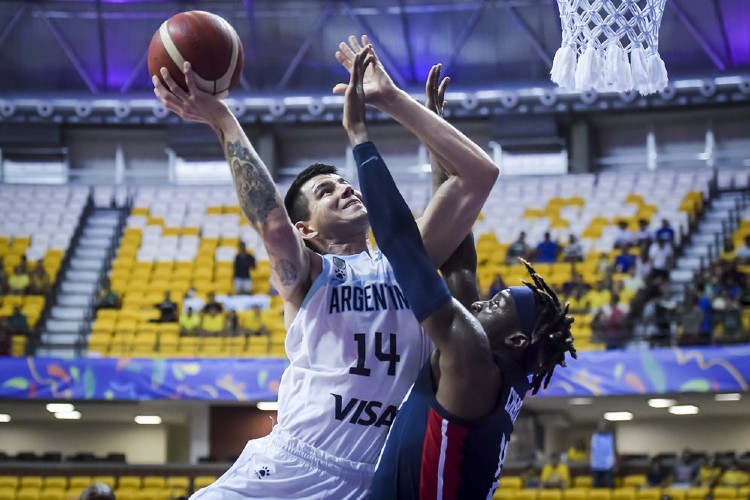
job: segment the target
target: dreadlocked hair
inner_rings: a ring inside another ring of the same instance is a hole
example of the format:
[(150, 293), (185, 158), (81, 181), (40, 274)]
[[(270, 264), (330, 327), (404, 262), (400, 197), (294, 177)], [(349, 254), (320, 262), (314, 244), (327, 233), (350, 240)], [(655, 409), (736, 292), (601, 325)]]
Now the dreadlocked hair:
[(526, 268), (532, 278), (533, 284), (523, 281), (524, 285), (533, 292), (539, 313), (532, 333), (531, 346), (536, 346), (538, 351), (538, 364), (534, 371), (531, 385), (534, 396), (542, 388), (547, 387), (556, 366), (566, 367), (565, 354), (569, 352), (573, 359), (577, 359), (577, 353), (573, 343), (573, 338), (570, 327), (574, 320), (573, 316), (568, 316), (569, 304), (562, 306), (556, 294), (529, 263), (523, 259), (519, 259)]

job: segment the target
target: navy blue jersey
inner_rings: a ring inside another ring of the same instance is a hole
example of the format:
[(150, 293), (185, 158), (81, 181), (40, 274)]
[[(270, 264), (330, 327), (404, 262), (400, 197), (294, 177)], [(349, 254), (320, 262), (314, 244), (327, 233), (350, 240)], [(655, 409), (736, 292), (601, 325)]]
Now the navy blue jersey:
[(508, 358), (495, 354), (495, 361), (501, 370), (502, 382), (501, 394), (496, 408), (490, 415), (477, 419), (460, 419), (447, 412), (436, 400), (435, 385), (429, 360), (422, 368), (414, 384), (398, 412), (389, 433), (375, 473), (372, 490), (373, 500), (438, 499), (490, 499), (497, 488), (510, 437), (525, 394), (529, 387), (528, 379), (519, 365)]

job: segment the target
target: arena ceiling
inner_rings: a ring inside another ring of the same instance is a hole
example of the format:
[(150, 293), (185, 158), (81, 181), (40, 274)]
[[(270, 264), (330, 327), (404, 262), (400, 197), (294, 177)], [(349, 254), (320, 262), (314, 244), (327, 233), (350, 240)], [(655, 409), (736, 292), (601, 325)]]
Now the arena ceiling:
[[(346, 74), (333, 56), (338, 43), (351, 34), (368, 33), (396, 83), (419, 93), (431, 64), (442, 61), (453, 80), (451, 90), (471, 92), (482, 90), (533, 89), (537, 92), (554, 92), (549, 76), (551, 62), (562, 38), (556, 0), (54, 0), (0, 0), (0, 119), (11, 117), (17, 106), (7, 100), (27, 97), (56, 99), (73, 96), (79, 99), (152, 97), (145, 56), (151, 36), (163, 21), (181, 10), (206, 9), (226, 18), (237, 30), (245, 47), (246, 63), (240, 88), (234, 97), (267, 99), (288, 96), (327, 96), (335, 83), (346, 80)], [(723, 81), (732, 82), (734, 92), (743, 84), (741, 100), (750, 100), (750, 0), (667, 0), (660, 33), (660, 51), (672, 80), (710, 81), (708, 95)], [(513, 107), (517, 103), (510, 98), (505, 108)], [(51, 109), (37, 111), (43, 117)]]

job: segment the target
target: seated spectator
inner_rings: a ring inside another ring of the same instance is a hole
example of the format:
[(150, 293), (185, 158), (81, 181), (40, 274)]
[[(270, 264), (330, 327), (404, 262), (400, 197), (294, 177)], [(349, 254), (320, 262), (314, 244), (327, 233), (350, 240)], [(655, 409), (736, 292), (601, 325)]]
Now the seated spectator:
[(666, 243), (671, 247), (674, 246), (675, 232), (670, 223), (667, 219), (662, 219), (662, 226), (655, 233), (655, 237), (656, 241), (662, 241)]
[(652, 279), (659, 278), (668, 281), (670, 276), (670, 269), (672, 268), (673, 252), (671, 247), (665, 239), (658, 239), (650, 246), (648, 255), (651, 267), (651, 272), (650, 276)]
[(651, 346), (667, 346), (671, 345), (677, 326), (675, 321), (678, 309), (678, 305), (672, 293), (668, 282), (662, 282), (658, 287), (658, 293), (650, 300), (645, 305), (643, 311), (643, 320), (645, 337), (648, 339)]
[(12, 335), (9, 328), (6, 317), (0, 317), (0, 357), (6, 357), (12, 355)]
[(562, 288), (562, 293), (567, 296), (574, 294), (577, 289), (582, 289), (584, 293), (588, 289), (588, 285), (584, 281), (582, 274), (574, 271), (571, 271), (571, 279), (563, 283)]
[(204, 307), (205, 303), (201, 298), (197, 296), (194, 288), (190, 288), (186, 293), (183, 299), (182, 307), (182, 311), (185, 312), (189, 307), (195, 312), (201, 311)]
[(634, 261), (634, 265), (630, 269), (628, 272), (628, 276), (622, 279), (623, 287), (624, 289), (635, 294), (645, 287), (645, 283), (642, 277), (637, 274), (637, 261)]
[(519, 264), (518, 258), (528, 259), (531, 250), (525, 241), (526, 233), (522, 231), (519, 235), (518, 239), (509, 246), (506, 256), (506, 264)]
[(22, 311), (21, 306), (16, 305), (13, 310), (13, 314), (7, 317), (7, 322), (11, 335), (23, 335), (28, 336), (31, 332), (27, 316)]
[(630, 270), (635, 268), (636, 256), (630, 253), (630, 244), (623, 244), (620, 248), (620, 253), (616, 256), (614, 265), (616, 273), (628, 273)]
[(222, 304), (216, 300), (215, 293), (213, 292), (209, 292), (207, 301), (203, 307), (202, 310), (203, 313), (215, 312), (222, 313), (224, 312), (224, 308)]
[(604, 252), (601, 252), (598, 259), (596, 269), (596, 273), (600, 275), (607, 275), (611, 272), (612, 264), (608, 253)]
[(560, 461), (560, 453), (552, 453), (550, 456), (550, 463), (544, 466), (541, 473), (541, 483), (543, 488), (550, 488), (563, 489), (567, 488), (570, 483), (570, 475), (568, 466)]
[(9, 293), (12, 295), (23, 295), (28, 292), (31, 281), (30, 276), (26, 270), (20, 264), (15, 267), (14, 272), (8, 279), (8, 283)]
[(249, 254), (246, 249), (244, 242), (240, 242), (238, 246), (238, 251), (234, 259), (233, 274), (233, 282), (235, 294), (252, 294), (252, 286), (250, 274), (252, 270), (256, 268), (256, 261), (253, 255)]
[(574, 445), (569, 448), (567, 454), (567, 462), (588, 462), (589, 456), (585, 441), (584, 439), (580, 438), (575, 441)]
[(531, 462), (521, 473), (522, 484), (524, 489), (536, 489), (541, 487), (541, 480), (540, 473), (537, 467)]
[(704, 313), (699, 305), (698, 293), (694, 290), (688, 290), (683, 303), (678, 310), (678, 318), (680, 333), (680, 343), (689, 345), (702, 344), (708, 344), (710, 340), (711, 331), (704, 332), (702, 329), (704, 317)]
[(159, 308), (160, 316), (156, 321), (164, 323), (171, 322), (178, 322), (178, 306), (175, 302), (171, 300), (171, 295), (169, 291), (164, 291), (164, 300), (153, 307)]
[(669, 472), (665, 469), (657, 458), (652, 458), (649, 465), (649, 468), (646, 474), (646, 480), (647, 478), (646, 486), (650, 488), (661, 488), (667, 486), (667, 483), (670, 476)]
[(644, 283), (648, 280), (651, 274), (652, 267), (649, 255), (649, 250), (650, 246), (644, 246), (640, 247), (640, 251), (638, 256), (635, 262), (635, 275), (640, 278), (644, 281)]
[(649, 221), (645, 219), (639, 219), (638, 223), (639, 227), (638, 231), (634, 234), (635, 244), (639, 247), (646, 245), (650, 245), (653, 239), (651, 234), (648, 229), (649, 225)]
[(105, 279), (98, 297), (95, 307), (97, 309), (120, 309), (120, 296), (111, 288), (111, 284), (109, 280)]
[(186, 312), (182, 313), (179, 318), (180, 335), (193, 335), (197, 333), (201, 323), (201, 319), (199, 315), (195, 314), (192, 307), (188, 307)]
[(722, 474), (717, 486), (736, 488), (746, 487), (750, 484), (750, 475), (746, 472), (739, 469), (737, 460), (732, 460), (726, 471)]
[(113, 490), (107, 484), (103, 483), (95, 483), (88, 487), (84, 490), (78, 500), (115, 500), (115, 496)]
[(746, 236), (742, 245), (736, 249), (735, 257), (737, 264), (742, 265), (750, 265), (750, 236)]
[(600, 280), (597, 283), (595, 288), (588, 291), (586, 295), (588, 299), (591, 310), (598, 310), (611, 302), (611, 291), (606, 288), (605, 282)]
[(635, 292), (624, 287), (624, 280), (616, 280), (612, 285), (611, 292), (617, 294), (620, 298), (620, 302), (626, 305), (630, 304), (635, 296)]
[(722, 327), (722, 332), (720, 337), (715, 338), (716, 343), (734, 343), (740, 341), (743, 336), (743, 330), (741, 320), (741, 310), (739, 302), (731, 297), (727, 289), (722, 289), (717, 297), (712, 302), (712, 308), (715, 314), (715, 319)]
[(269, 336), (270, 332), (266, 325), (263, 323), (260, 307), (256, 305), (252, 307), (251, 313), (246, 315), (241, 326), (245, 331), (247, 336)]
[(592, 308), (588, 294), (582, 286), (574, 290), (573, 296), (566, 297), (571, 312), (577, 314), (584, 314), (590, 312)]
[(215, 293), (211, 292), (208, 295), (208, 300), (202, 309), (201, 318), (201, 329), (204, 334), (211, 335), (217, 335), (222, 333), (226, 327), (225, 322), (224, 309), (221, 303), (217, 302), (215, 297)]
[(30, 275), (30, 286), (29, 293), (42, 295), (46, 295), (50, 290), (50, 278), (43, 265), (42, 261), (37, 261), (37, 262)]
[(625, 245), (631, 246), (634, 242), (633, 234), (628, 227), (628, 222), (620, 220), (617, 224), (618, 228), (615, 233), (614, 242), (614, 248), (619, 248)]
[(626, 306), (620, 304), (618, 294), (611, 294), (610, 303), (600, 308), (595, 315), (592, 321), (592, 328), (596, 333), (597, 337), (606, 344), (606, 350), (623, 348), (628, 337), (625, 326), (628, 311)]
[(489, 288), (488, 295), (489, 298), (494, 297), (496, 294), (505, 289), (508, 288), (504, 282), (500, 274), (496, 273), (491, 284)]
[(538, 263), (552, 263), (556, 262), (561, 249), (559, 244), (551, 239), (551, 234), (548, 232), (544, 232), (543, 241), (538, 244), (535, 251), (534, 261)]
[(723, 473), (723, 468), (718, 463), (715, 456), (711, 456), (708, 462), (704, 463), (699, 469), (698, 476), (698, 485), (702, 487), (714, 488), (718, 483)]
[(680, 456), (676, 461), (673, 468), (671, 488), (688, 488), (692, 486), (696, 483), (698, 470), (693, 460), (691, 451), (686, 447), (682, 452)]
[(8, 290), (8, 278), (6, 270), (4, 264), (2, 256), (0, 254), (0, 296), (7, 294)]
[(563, 256), (564, 254), (563, 260), (566, 262), (583, 262), (584, 258), (584, 251), (583, 247), (580, 243), (575, 235), (571, 234), (569, 238), (568, 244), (565, 246)]

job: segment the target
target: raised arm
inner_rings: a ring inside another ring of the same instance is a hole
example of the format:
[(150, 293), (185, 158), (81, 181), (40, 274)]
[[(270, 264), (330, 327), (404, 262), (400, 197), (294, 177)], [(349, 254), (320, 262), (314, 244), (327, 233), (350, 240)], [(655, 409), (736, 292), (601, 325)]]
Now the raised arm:
[(155, 94), (166, 107), (184, 119), (205, 123), (214, 129), (218, 136), (231, 170), (241, 208), (253, 227), (260, 235), (268, 252), (274, 281), (281, 296), (294, 305), (300, 305), (311, 282), (311, 267), (320, 267), (319, 256), (306, 248), (299, 233), (292, 224), (286, 211), (281, 197), (268, 170), (254, 149), (238, 121), (222, 100), (196, 88), (191, 67), (186, 62), (184, 70), (188, 93), (181, 89), (170, 76), (166, 69), (162, 67), (161, 74), (168, 87), (164, 86), (156, 76), (152, 77)]
[(490, 398), (477, 397), (485, 387), (494, 387), (490, 381), (500, 376), (492, 359), (488, 339), (478, 321), (454, 299), (427, 256), (417, 225), (386, 166), (369, 138), (364, 120), (364, 101), (360, 74), (367, 65), (366, 50), (356, 56), (345, 101), (344, 122), (353, 150), (363, 196), (368, 209), (372, 229), (380, 249), (388, 258), (397, 280), (405, 295), (416, 318), (420, 321), (440, 352), (440, 380), (437, 392), (438, 401), (450, 412), (458, 416), (472, 418), (485, 413)]
[[(443, 166), (451, 176), (433, 196), (419, 224), (425, 247), (431, 260), (436, 267), (440, 267), (454, 251), (469, 232), (498, 176), (499, 172), (489, 156), (477, 145), (440, 117), (423, 106), (394, 84), (373, 51), (374, 60), (364, 76), (363, 88), (368, 103), (387, 113), (416, 135), (421, 142), (441, 158)], [(349, 37), (349, 44), (341, 43), (336, 56), (340, 63), (350, 71), (356, 54), (362, 51), (362, 47), (355, 37)], [(344, 93), (347, 85), (340, 84), (334, 87), (335, 93)], [(363, 44), (368, 44), (367, 37), (362, 37)]]

